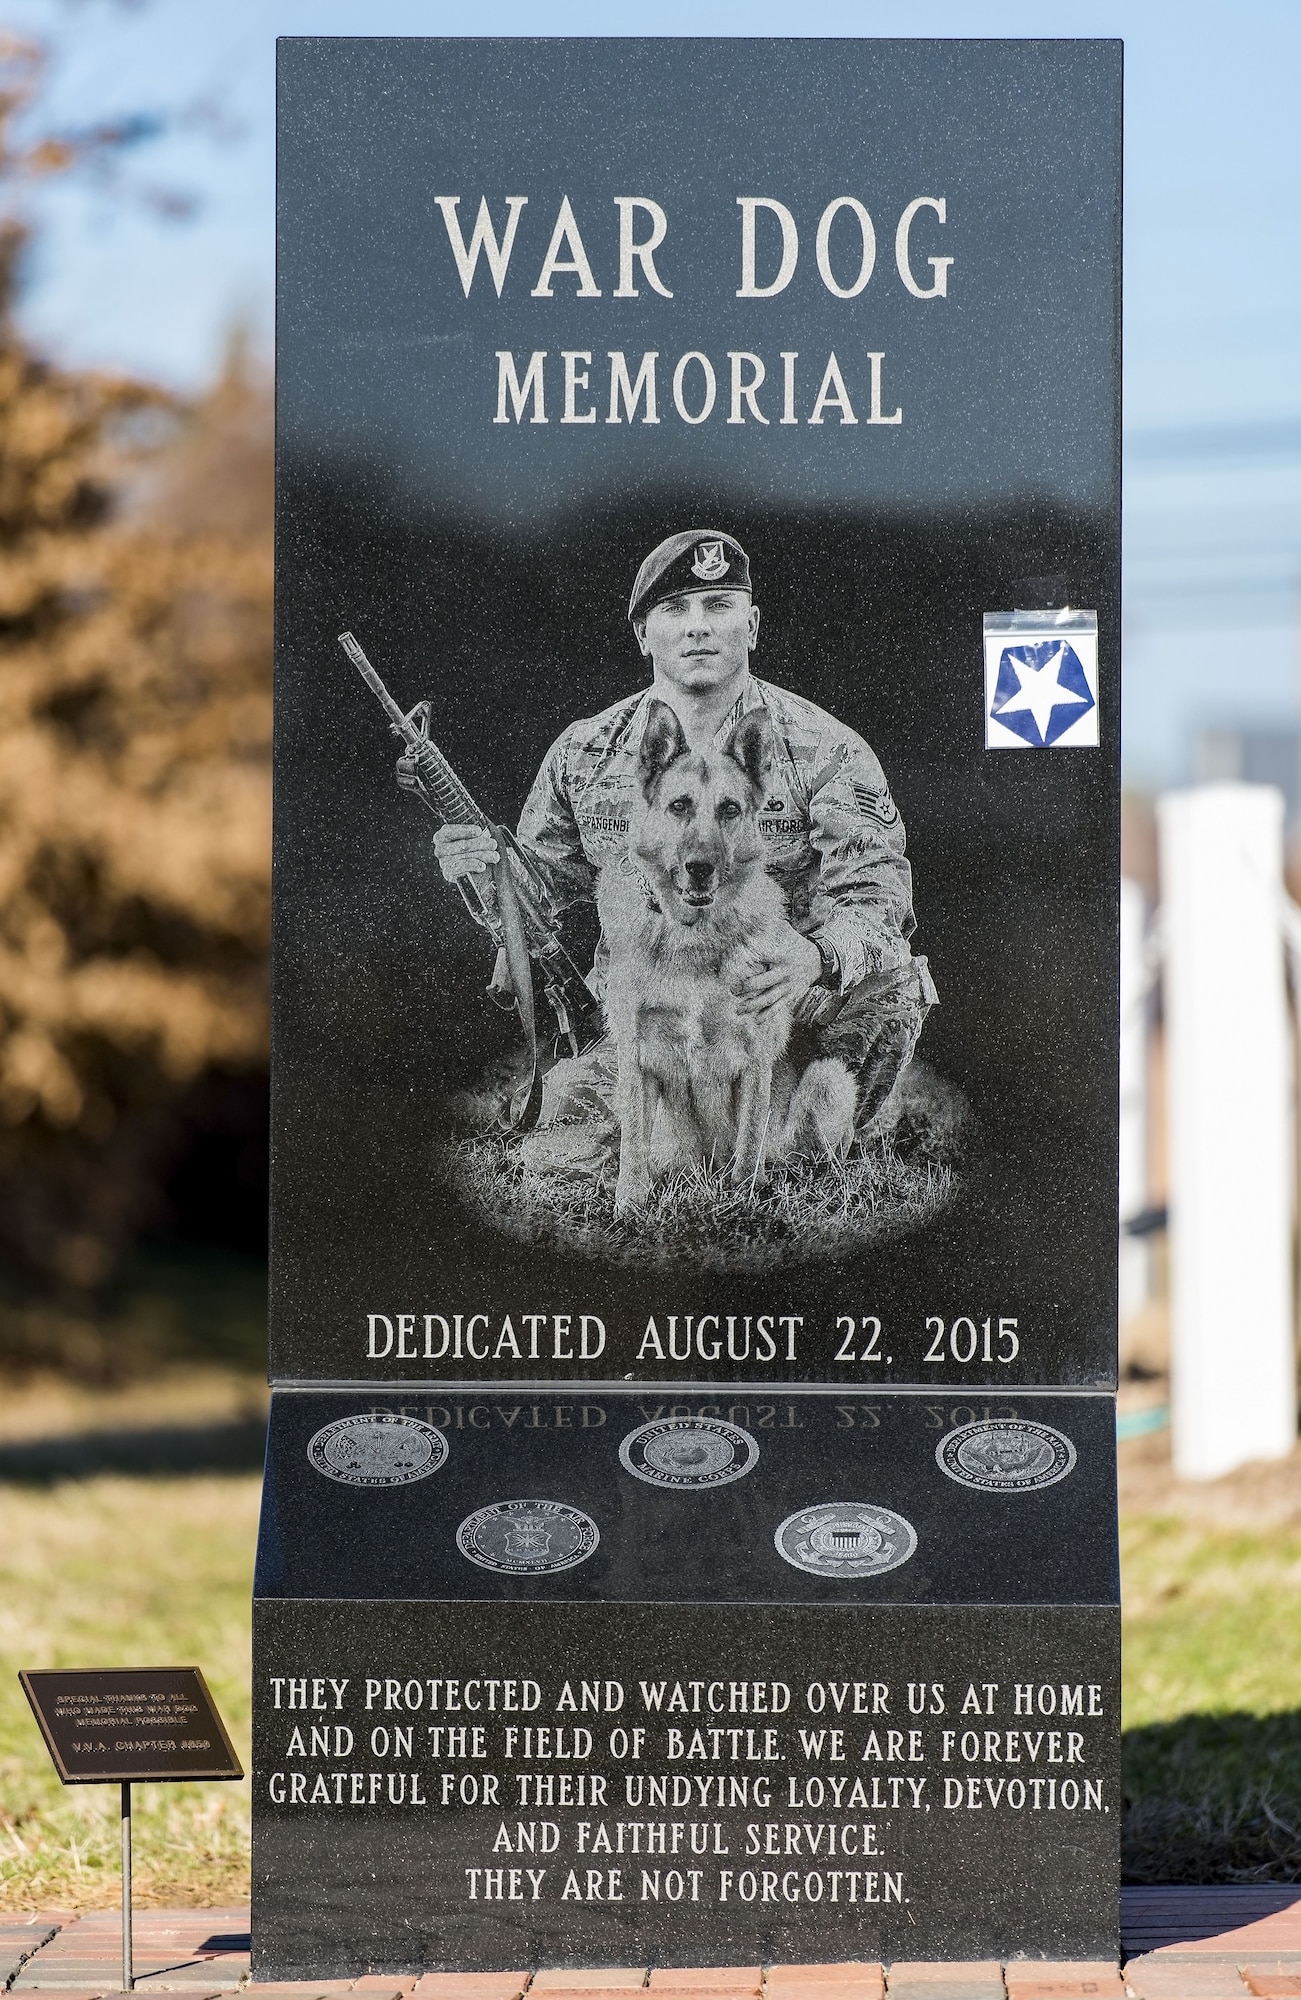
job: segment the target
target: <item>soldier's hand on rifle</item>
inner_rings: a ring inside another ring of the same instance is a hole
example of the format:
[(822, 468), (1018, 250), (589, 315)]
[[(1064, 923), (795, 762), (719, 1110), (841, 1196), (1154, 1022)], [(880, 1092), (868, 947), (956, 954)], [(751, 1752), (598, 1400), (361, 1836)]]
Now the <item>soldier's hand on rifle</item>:
[(483, 872), (500, 860), (499, 851), (492, 834), (481, 826), (447, 824), (440, 828), (434, 838), (434, 851), (444, 878), (450, 884), (455, 884), (467, 875)]

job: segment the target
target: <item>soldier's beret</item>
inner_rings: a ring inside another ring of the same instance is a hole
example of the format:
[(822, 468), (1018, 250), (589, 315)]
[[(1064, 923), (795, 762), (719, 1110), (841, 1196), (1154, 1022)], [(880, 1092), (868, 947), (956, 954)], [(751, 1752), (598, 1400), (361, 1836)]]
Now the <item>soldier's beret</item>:
[(644, 617), (653, 605), (677, 594), (709, 588), (729, 588), (750, 591), (751, 585), (748, 556), (734, 538), (717, 530), (707, 529), (678, 533), (661, 542), (643, 561), (634, 584), (628, 614), (631, 621)]

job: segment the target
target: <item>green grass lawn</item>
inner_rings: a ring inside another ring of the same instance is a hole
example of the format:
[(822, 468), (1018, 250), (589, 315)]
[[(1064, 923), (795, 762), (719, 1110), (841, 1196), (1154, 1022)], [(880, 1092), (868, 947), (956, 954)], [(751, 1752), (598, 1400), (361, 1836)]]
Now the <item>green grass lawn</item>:
[[(1252, 1470), (1188, 1498), (1159, 1471), (1129, 1501), (1121, 1526), (1126, 1608), (1125, 1698), (1128, 1879), (1158, 1881), (1301, 1880), (1301, 1460), (1271, 1473), (1267, 1506)], [(117, 1792), (112, 1788), (63, 1788), (57, 1783), (16, 1679), (18, 1667), (166, 1663), (201, 1664), (246, 1762), (249, 1720), (249, 1609), (259, 1481), (250, 1472), (186, 1477), (109, 1475), (0, 1488), (0, 1908), (106, 1908), (118, 1899)], [(248, 1896), (248, 1783), (138, 1788), (136, 1829), (137, 1893), (142, 1904), (215, 1904)], [(1146, 1439), (1140, 1448), (1155, 1465), (1161, 1446)]]
[(1122, 1517), (1122, 1570), (1124, 1586), (1125, 1846), (1125, 1876), (1134, 1881), (1301, 1881), (1301, 1520), (1242, 1525), (1240, 1503), (1222, 1525), (1173, 1512), (1134, 1512)]
[[(16, 1677), (20, 1667), (200, 1664), (247, 1769), (249, 1748), (250, 1602), (260, 1479), (245, 1475), (149, 1478), (106, 1476), (46, 1486), (0, 1488), (0, 1909), (113, 1907), (119, 1896), (119, 1795), (116, 1787), (59, 1785)], [(244, 1901), (248, 1894), (249, 1786), (247, 1782), (140, 1786), (133, 1797), (136, 1899), (157, 1906)]]

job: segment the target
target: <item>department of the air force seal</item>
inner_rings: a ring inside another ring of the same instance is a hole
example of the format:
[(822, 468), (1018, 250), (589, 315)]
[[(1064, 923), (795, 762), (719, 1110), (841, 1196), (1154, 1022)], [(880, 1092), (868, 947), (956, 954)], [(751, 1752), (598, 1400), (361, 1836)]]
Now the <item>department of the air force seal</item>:
[(804, 1508), (786, 1518), (775, 1532), (776, 1551), (790, 1564), (815, 1575), (836, 1578), (863, 1578), (881, 1574), (907, 1562), (917, 1547), (917, 1533), (905, 1518), (885, 1507), (860, 1502), (836, 1501)]
[(439, 1469), (448, 1456), (449, 1447), (443, 1434), (432, 1426), (400, 1413), (355, 1414), (324, 1426), (313, 1435), (307, 1446), (308, 1461), (322, 1474), (341, 1483), (370, 1488), (399, 1486), (423, 1479)]
[(686, 1415), (649, 1422), (627, 1434), (619, 1446), (619, 1459), (627, 1471), (647, 1483), (665, 1488), (696, 1490), (715, 1487), (739, 1479), (751, 1471), (760, 1457), (757, 1442), (746, 1430), (718, 1419)]
[(463, 1556), (482, 1567), (504, 1573), (522, 1575), (552, 1573), (570, 1568), (586, 1560), (599, 1545), (599, 1529), (590, 1517), (574, 1507), (554, 1501), (525, 1499), (500, 1502), (479, 1509), (461, 1522), (455, 1538)]
[(947, 1476), (966, 1487), (985, 1492), (1034, 1492), (1054, 1484), (1074, 1470), (1077, 1454), (1073, 1442), (1061, 1432), (1045, 1424), (1014, 1418), (975, 1421), (947, 1434), (936, 1447), (936, 1461)]

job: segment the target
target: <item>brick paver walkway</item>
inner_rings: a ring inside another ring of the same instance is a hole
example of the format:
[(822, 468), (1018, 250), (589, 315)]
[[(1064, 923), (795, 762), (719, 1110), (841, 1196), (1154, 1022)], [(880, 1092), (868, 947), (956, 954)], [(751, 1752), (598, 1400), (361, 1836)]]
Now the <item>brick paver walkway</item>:
[[(251, 1981), (247, 1909), (137, 1912), (133, 1931), (137, 1988), (219, 2000), (236, 1993), (252, 2000), (336, 2000), (353, 1993), (375, 2000), (562, 2000), (627, 2000), (639, 1988), (657, 2000), (1253, 2000), (1301, 2000), (1301, 1888), (1126, 1890), (1123, 1928), (1131, 1952), (1127, 1964), (1042, 1961), (791, 1965), (761, 1967), (550, 1969), (472, 1974), (372, 1975), (360, 1979), (276, 1984)], [(0, 1976), (4, 1990), (29, 2000), (115, 2000), (120, 1991), (120, 1919), (115, 1911), (83, 1916), (46, 1912), (0, 1919)]]

